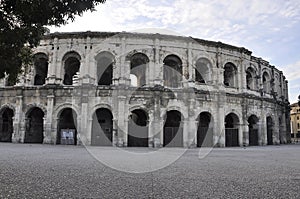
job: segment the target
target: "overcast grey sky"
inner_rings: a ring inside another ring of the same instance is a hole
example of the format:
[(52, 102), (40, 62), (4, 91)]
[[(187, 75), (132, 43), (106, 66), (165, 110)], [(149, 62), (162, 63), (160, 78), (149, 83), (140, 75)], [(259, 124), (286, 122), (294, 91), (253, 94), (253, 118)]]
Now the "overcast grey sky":
[(300, 0), (234, 0), (230, 1), (208, 0), (107, 0), (107, 2), (98, 6), (95, 12), (87, 12), (81, 17), (77, 17), (74, 22), (62, 27), (50, 27), (51, 32), (89, 31), (135, 31), (141, 29), (157, 28), (164, 29), (163, 33), (176, 33), (180, 35), (189, 36), (210, 40), (219, 41), (230, 44), (247, 48), (252, 51), (254, 56), (261, 57), (282, 70), (289, 81), (290, 101), (292, 103), (297, 101), (297, 96), (300, 95)]

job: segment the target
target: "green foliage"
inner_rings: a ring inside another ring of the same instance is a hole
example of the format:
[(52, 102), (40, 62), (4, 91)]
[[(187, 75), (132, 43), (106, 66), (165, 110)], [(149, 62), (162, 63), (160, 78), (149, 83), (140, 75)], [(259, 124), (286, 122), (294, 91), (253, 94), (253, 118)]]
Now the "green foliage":
[(47, 30), (44, 26), (54, 25), (58, 26), (66, 24), (68, 20), (74, 21), (74, 20), (77, 15), (82, 15), (86, 10), (94, 11), (96, 5), (106, 2), (103, 0), (25, 0), (0, 0), (0, 78), (3, 78), (5, 73), (9, 74), (9, 80), (10, 84), (15, 83), (17, 76), (21, 71), (22, 63), (25, 67), (31, 63), (31, 48), (37, 46), (42, 36)]

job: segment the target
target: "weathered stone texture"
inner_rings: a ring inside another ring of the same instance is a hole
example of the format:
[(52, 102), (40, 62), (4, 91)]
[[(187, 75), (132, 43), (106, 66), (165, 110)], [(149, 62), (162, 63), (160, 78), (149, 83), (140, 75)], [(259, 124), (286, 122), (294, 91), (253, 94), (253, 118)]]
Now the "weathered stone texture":
[[(83, 32), (85, 33), (57, 33), (46, 35), (35, 51), (35, 60), (33, 66), (21, 75), (19, 83), (14, 86), (5, 86), (5, 79), (1, 80), (0, 97), (0, 141), (26, 142), (26, 137), (41, 134), (43, 139), (40, 143), (62, 144), (62, 129), (75, 129), (73, 138), (76, 144), (99, 145), (110, 143), (115, 146), (147, 146), (151, 147), (172, 146), (194, 147), (199, 146), (242, 146), (286, 143), (290, 141), (289, 130), (289, 120), (288, 84), (282, 72), (264, 60), (253, 56), (249, 50), (222, 43), (191, 38), (156, 34)], [(146, 137), (135, 137), (133, 131), (146, 132)], [(38, 110), (43, 117), (37, 115)], [(108, 138), (108, 143), (102, 140)]]

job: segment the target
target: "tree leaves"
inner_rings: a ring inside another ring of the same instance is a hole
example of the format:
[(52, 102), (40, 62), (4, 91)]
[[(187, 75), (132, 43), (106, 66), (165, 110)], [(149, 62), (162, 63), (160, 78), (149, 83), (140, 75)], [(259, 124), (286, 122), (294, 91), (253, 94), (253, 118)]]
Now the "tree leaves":
[(66, 24), (68, 20), (74, 20), (77, 15), (80, 15), (89, 10), (93, 11), (96, 5), (106, 2), (103, 0), (13, 0), (1, 0), (0, 3), (0, 78), (4, 77), (5, 72), (9, 74), (9, 82), (14, 83), (16, 80), (17, 76), (21, 71), (22, 63), (26, 65), (30, 64), (31, 56), (31, 48), (37, 46), (42, 36), (47, 30), (44, 26), (54, 25), (58, 26)]

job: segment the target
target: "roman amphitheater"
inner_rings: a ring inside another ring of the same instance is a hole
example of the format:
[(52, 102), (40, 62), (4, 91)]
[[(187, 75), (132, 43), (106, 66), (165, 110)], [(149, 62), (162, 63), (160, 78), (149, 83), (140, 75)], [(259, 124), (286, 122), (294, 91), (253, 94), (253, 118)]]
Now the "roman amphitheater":
[(1, 80), (0, 95), (0, 142), (53, 144), (131, 147), (210, 147), (215, 146), (219, 147), (269, 145), (290, 142), (290, 121), (287, 80), (281, 71), (263, 59), (253, 56), (251, 50), (222, 43), (187, 37), (156, 34), (133, 33), (80, 32), (76, 33), (53, 33), (46, 35), (35, 50), (33, 66), (25, 69), (16, 85), (7, 85), (6, 77)]

